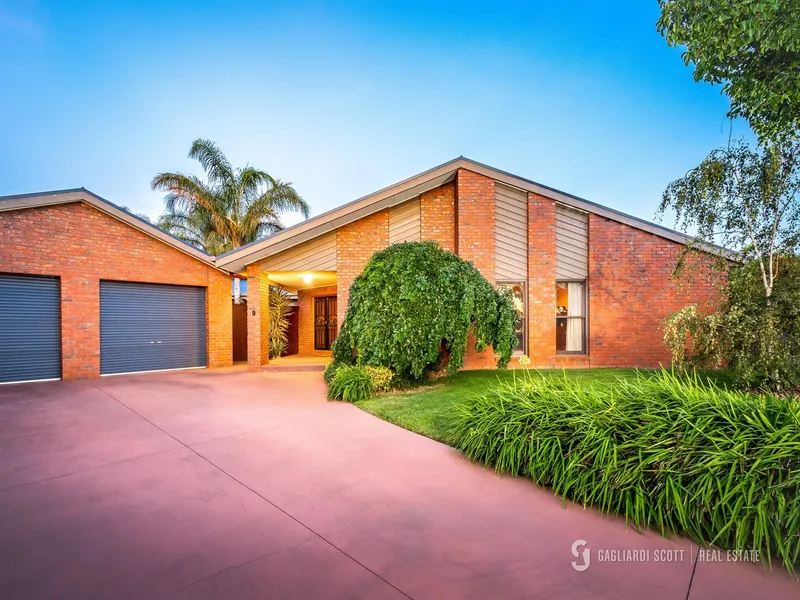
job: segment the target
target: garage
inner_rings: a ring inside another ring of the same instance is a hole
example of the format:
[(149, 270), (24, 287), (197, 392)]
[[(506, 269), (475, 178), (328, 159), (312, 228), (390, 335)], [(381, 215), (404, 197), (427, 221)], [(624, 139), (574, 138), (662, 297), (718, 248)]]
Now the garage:
[(0, 274), (0, 383), (56, 379), (61, 377), (60, 286), (58, 277), (43, 277), (26, 275)]
[(100, 375), (205, 367), (207, 363), (206, 346), (206, 289), (201, 287), (113, 281), (100, 281)]

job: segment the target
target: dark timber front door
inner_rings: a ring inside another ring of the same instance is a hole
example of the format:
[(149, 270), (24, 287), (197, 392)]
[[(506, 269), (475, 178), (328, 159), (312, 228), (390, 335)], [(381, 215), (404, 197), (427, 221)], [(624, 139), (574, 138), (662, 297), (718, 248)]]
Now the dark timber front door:
[(320, 297), (314, 298), (314, 348), (317, 350), (330, 350), (331, 346), (337, 335), (337, 296), (331, 296), (329, 297)]

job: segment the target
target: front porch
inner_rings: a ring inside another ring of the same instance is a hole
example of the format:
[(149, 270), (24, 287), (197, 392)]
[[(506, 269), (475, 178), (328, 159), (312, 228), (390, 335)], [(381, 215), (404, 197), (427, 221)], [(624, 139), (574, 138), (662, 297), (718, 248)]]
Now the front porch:
[[(338, 333), (338, 327), (343, 311), (340, 307), (337, 272), (332, 270), (289, 270), (283, 265), (278, 269), (268, 261), (250, 265), (247, 269), (247, 360), (250, 370), (301, 371), (322, 371), (331, 358), (330, 348)], [(282, 290), (296, 298), (286, 331), (287, 343), (281, 356), (276, 356), (275, 348), (271, 349), (269, 335), (271, 318), (275, 318), (274, 309), (271, 314), (269, 303), (270, 288)]]

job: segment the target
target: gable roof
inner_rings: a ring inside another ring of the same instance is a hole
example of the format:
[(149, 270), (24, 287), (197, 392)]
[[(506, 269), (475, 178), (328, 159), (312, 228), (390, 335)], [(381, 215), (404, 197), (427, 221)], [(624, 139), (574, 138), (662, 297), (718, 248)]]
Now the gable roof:
[(138, 216), (133, 214), (84, 188), (76, 188), (30, 194), (25, 194), (0, 197), (0, 212), (58, 205), (79, 202), (83, 202), (104, 213), (188, 255), (212, 266), (216, 267), (214, 257), (197, 248), (186, 243)]
[[(165, 231), (84, 188), (80, 188), (0, 197), (0, 212), (77, 202), (83, 202), (193, 257), (221, 270), (234, 273), (243, 271), (247, 265), (253, 263), (365, 217), (404, 202), (454, 180), (459, 169), (466, 169), (507, 185), (544, 196), (566, 206), (597, 215), (682, 244), (694, 241), (691, 236), (527, 179), (461, 156), (440, 165), (256, 241), (215, 257), (182, 241)], [(726, 256), (735, 254), (721, 247), (705, 244), (704, 248), (723, 252)]]
[(458, 169), (464, 169), (486, 176), (504, 184), (541, 195), (569, 207), (604, 217), (682, 244), (692, 241), (691, 236), (532, 181), (461, 156), (424, 172), (273, 234), (217, 257), (216, 262), (219, 267), (232, 271), (240, 271), (250, 264), (374, 213), (402, 203), (423, 193), (454, 180)]

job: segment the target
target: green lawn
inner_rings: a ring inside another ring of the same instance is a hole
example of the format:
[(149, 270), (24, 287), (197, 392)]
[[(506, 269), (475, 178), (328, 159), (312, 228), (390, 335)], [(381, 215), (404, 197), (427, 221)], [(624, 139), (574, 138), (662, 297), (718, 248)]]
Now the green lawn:
[[(451, 444), (450, 426), (457, 411), (457, 405), (470, 396), (481, 393), (497, 382), (511, 380), (515, 375), (512, 370), (483, 370), (479, 371), (462, 371), (449, 378), (432, 382), (409, 391), (385, 394), (357, 403), (360, 408), (384, 420), (428, 437)], [(574, 369), (566, 370), (554, 369), (530, 372), (533, 376), (540, 375), (546, 377), (567, 377), (580, 380), (591, 386), (606, 385), (620, 378), (636, 377), (636, 369)], [(721, 371), (706, 376), (722, 384), (728, 383), (728, 376)], [(645, 375), (656, 371), (637, 371)], [(516, 377), (526, 376), (518, 370)]]

